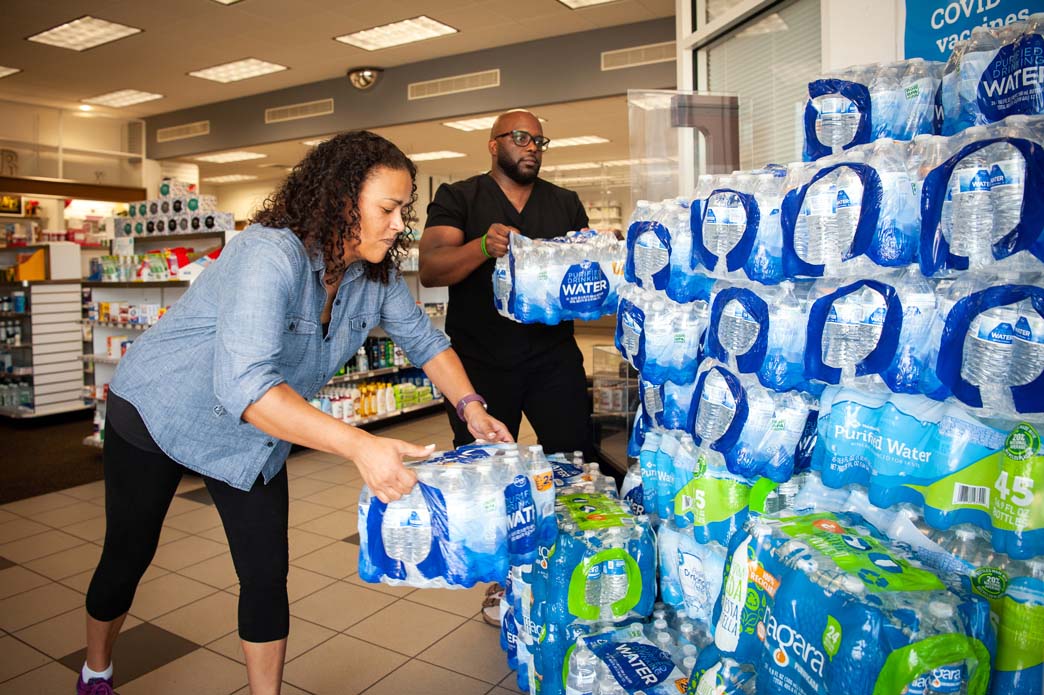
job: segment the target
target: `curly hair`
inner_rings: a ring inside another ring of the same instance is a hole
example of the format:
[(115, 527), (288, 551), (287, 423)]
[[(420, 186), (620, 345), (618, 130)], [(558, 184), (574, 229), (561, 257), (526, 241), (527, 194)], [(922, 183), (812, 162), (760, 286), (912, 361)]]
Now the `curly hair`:
[(301, 239), (309, 253), (321, 252), (326, 264), (328, 284), (341, 276), (347, 267), (344, 257), (347, 241), (360, 239), (358, 202), (361, 188), (377, 167), (408, 171), (412, 184), (410, 201), (403, 207), (402, 215), (406, 228), (380, 264), (364, 261), (366, 278), (387, 283), (392, 268), (398, 269), (412, 239), (411, 226), (416, 220), (413, 205), (416, 200), (416, 165), (389, 140), (367, 131), (350, 131), (338, 135), (318, 145), (295, 166), (277, 190), (268, 197), (250, 221), (269, 227), (288, 228)]

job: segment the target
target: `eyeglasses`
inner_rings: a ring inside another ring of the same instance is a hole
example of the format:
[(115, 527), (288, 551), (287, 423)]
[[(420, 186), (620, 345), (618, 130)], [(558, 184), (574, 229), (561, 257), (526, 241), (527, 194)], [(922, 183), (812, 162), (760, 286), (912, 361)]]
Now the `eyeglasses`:
[(496, 139), (507, 136), (511, 137), (514, 144), (520, 147), (527, 147), (531, 142), (535, 143), (539, 151), (547, 151), (550, 141), (550, 139), (540, 135), (535, 135), (523, 130), (513, 130), (492, 137)]

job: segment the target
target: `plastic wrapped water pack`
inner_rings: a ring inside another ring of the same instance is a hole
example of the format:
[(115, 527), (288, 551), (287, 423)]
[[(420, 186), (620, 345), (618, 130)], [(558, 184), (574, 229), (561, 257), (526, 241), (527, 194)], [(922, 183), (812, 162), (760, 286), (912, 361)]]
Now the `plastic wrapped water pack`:
[(934, 140), (912, 148), (910, 155), (925, 173), (921, 176), (921, 215), (920, 266), (925, 275), (946, 275), (954, 271), (973, 270), (1044, 272), (1044, 147), (1044, 117), (1012, 116), (994, 125), (973, 127), (952, 138)]
[(608, 631), (600, 631), (577, 638), (575, 646), (568, 653), (563, 670), (566, 674), (565, 692), (571, 694), (626, 695), (630, 693), (643, 693), (647, 695), (676, 695), (687, 687), (688, 674), (696, 663), (697, 647), (672, 628), (663, 617), (647, 623), (634, 623)]
[(920, 215), (906, 158), (907, 144), (881, 138), (873, 144), (808, 164), (791, 165), (785, 182), (781, 214), (783, 240), (783, 269), (786, 277), (869, 276), (879, 267), (902, 267), (917, 261), (920, 236)]
[(944, 64), (915, 58), (890, 64), (855, 66), (823, 76), (807, 85), (809, 98), (804, 111), (804, 159), (809, 162), (881, 138), (909, 140), (919, 134), (937, 133), (936, 105)]
[(1005, 417), (1027, 417), (1038, 423), (1044, 420), (1044, 274), (1012, 276), (1006, 281), (996, 276), (965, 274), (938, 295), (943, 322), (936, 367), (939, 380), (956, 398), (969, 407), (984, 409), (986, 414)]
[(360, 550), (359, 574), (365, 581), (422, 587), (467, 588), (478, 582), (504, 581), (510, 561), (516, 564), (534, 561), (539, 545), (553, 538), (555, 531), (553, 472), (540, 447), (533, 447), (522, 455), (508, 445), (474, 445), (431, 457), (428, 461), (409, 464), (419, 480), (410, 493), (392, 503), (383, 503), (365, 487), (360, 493), (359, 514)]
[(811, 467), (820, 474), (825, 485), (835, 488), (856, 484), (868, 488), (869, 501), (882, 508), (902, 503), (923, 506), (925, 520), (934, 528), (944, 530), (958, 524), (972, 524), (991, 532), (993, 548), (1021, 560), (1044, 554), (1044, 451), (1040, 446), (1040, 428), (1026, 422), (979, 419), (951, 400), (939, 403), (911, 396), (871, 394), (852, 389), (828, 387), (821, 396), (817, 440)]
[(777, 482), (787, 481), (794, 472), (798, 446), (810, 417), (815, 418), (816, 402), (810, 395), (795, 391), (779, 393), (765, 388), (753, 376), (735, 373), (714, 360), (706, 360), (700, 368), (688, 429), (695, 443), (721, 456), (728, 470), (737, 475), (752, 479), (763, 476)]
[(749, 280), (765, 284), (776, 284), (784, 278), (782, 262), (782, 234), (780, 224), (780, 210), (786, 168), (771, 164), (764, 169), (721, 176), (700, 176), (696, 190), (691, 214), (693, 268), (711, 277)]
[(519, 234), (510, 235), (509, 253), (496, 262), (493, 278), (495, 305), (501, 315), (521, 323), (539, 323), (554, 325), (566, 320), (593, 320), (616, 312), (617, 290), (622, 280), (626, 253), (624, 244), (611, 235), (588, 230), (550, 239), (531, 239)]
[(712, 624), (713, 608), (721, 591), (724, 562), (727, 552), (727, 544), (711, 541), (702, 543), (695, 539), (691, 529), (679, 529), (670, 518), (660, 525), (657, 532), (659, 558), (661, 594), (664, 602), (689, 619), (703, 624), (709, 629)]
[(752, 666), (759, 695), (792, 695), (900, 693), (924, 676), (942, 668), (955, 677), (960, 693), (985, 694), (995, 639), (988, 602), (971, 592), (949, 589), (933, 574), (912, 563), (906, 553), (858, 513), (818, 514), (777, 518), (760, 516), (733, 538), (724, 570), (724, 587), (715, 610), (715, 644), (710, 656)]
[(943, 134), (952, 135), (972, 126), (988, 124), (1016, 114), (1029, 115), (1044, 114), (1044, 69), (1040, 57), (1044, 51), (1044, 14), (1026, 15), (1024, 9), (1019, 15), (1019, 21), (1000, 28), (978, 26), (973, 29), (970, 37), (955, 46), (945, 67), (942, 79), (941, 100), (943, 112)]
[[(991, 695), (1041, 695), (1044, 689), (1044, 557), (1017, 560), (993, 549), (989, 532), (967, 524), (958, 524), (946, 530), (938, 530), (929, 525), (914, 505), (903, 502), (888, 509), (871, 507), (862, 488), (856, 487), (835, 489), (824, 485), (818, 473), (812, 472), (806, 476), (795, 503), (800, 513), (858, 511), (877, 528), (885, 532), (893, 544), (957, 591), (971, 591), (989, 601), (992, 622), (997, 632), (997, 647), (990, 684)], [(935, 687), (929, 692), (960, 692), (960, 683), (953, 683), (953, 671), (945, 668), (924, 675), (924, 683), (915, 683), (908, 692), (922, 692), (918, 687)]]
[(934, 288), (913, 266), (906, 270), (878, 273), (878, 279), (849, 282), (834, 280), (819, 280), (811, 288), (807, 299), (806, 348), (804, 359), (804, 376), (824, 383), (858, 385), (864, 388), (885, 387), (896, 393), (914, 393), (943, 398), (947, 391), (934, 372), (942, 324), (942, 318)]
[(804, 372), (806, 310), (804, 294), (808, 288), (798, 287), (795, 295), (795, 285), (789, 281), (777, 286), (763, 286), (752, 283), (738, 284), (718, 282), (712, 297), (709, 324), (704, 346), (705, 355), (716, 359), (738, 373), (755, 374), (763, 386), (779, 392), (796, 389), (814, 392), (817, 388), (807, 382)]
[(690, 199), (674, 198), (657, 203), (638, 201), (628, 227), (626, 242), (627, 258), (625, 269), (625, 280), (647, 290), (662, 290), (672, 300), (683, 303), (707, 299), (712, 281), (696, 269), (692, 248), (692, 241)]
[(681, 304), (669, 300), (660, 293), (642, 289), (634, 285), (623, 285), (621, 289), (615, 342), (622, 356), (642, 374), (643, 379), (659, 385), (669, 380), (679, 384), (692, 384), (699, 359), (700, 345), (707, 322), (707, 303), (703, 301)]

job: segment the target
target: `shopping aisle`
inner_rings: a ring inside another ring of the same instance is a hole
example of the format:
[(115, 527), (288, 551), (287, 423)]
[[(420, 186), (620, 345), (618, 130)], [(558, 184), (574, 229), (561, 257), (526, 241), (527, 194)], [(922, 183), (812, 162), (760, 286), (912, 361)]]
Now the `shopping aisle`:
[[(358, 544), (356, 507), (361, 481), (354, 466), (325, 453), (303, 452), (287, 461), (290, 480), (290, 571), (291, 629), (283, 694), (398, 695), (423, 692), (427, 695), (504, 695), (515, 690), (495, 630), (482, 621), (480, 611), (485, 585), (465, 591), (400, 589), (363, 583), (357, 576)], [(159, 550), (139, 589), (115, 654), (117, 692), (121, 695), (225, 695), (248, 692), (236, 626), (237, 582), (220, 522), (199, 477), (185, 477), (169, 512)], [(48, 695), (71, 692), (84, 655), (83, 600), (104, 536), (103, 482), (98, 482), (0, 506), (0, 695)], [(444, 413), (381, 429), (379, 434), (449, 449), (452, 436)], [(519, 443), (536, 443), (530, 426), (524, 421)]]

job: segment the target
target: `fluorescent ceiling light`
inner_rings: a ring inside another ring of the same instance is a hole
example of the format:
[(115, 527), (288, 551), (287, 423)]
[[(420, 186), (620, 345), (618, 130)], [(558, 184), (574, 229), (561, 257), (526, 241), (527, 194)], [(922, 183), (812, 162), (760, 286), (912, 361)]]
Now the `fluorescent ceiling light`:
[(610, 143), (610, 140), (597, 136), (579, 136), (575, 137), (557, 139), (551, 138), (551, 148), (558, 148), (584, 145)]
[(203, 178), (202, 181), (216, 184), (240, 182), (244, 181), (255, 180), (259, 177), (255, 175), (232, 174)]
[(375, 27), (345, 35), (335, 37), (335, 40), (367, 50), (372, 51), (429, 39), (458, 32), (456, 29), (423, 15), (418, 17)]
[(229, 5), (235, 4), (241, 1), (242, 0), (213, 0), (216, 2), (220, 4), (228, 6)]
[(276, 72), (287, 70), (285, 66), (253, 58), (241, 60), (223, 64), (188, 73), (189, 75), (222, 83), (228, 83), (252, 78)]
[(413, 161), (425, 161), (443, 159), (458, 158), (468, 156), (464, 153), (452, 151), (432, 151), (430, 152), (426, 152), (406, 155)]
[(6, 77), (16, 73), (21, 72), (21, 69), (8, 67), (0, 66), (0, 78)]
[(615, 2), (618, 0), (557, 0), (562, 4), (574, 10), (597, 5), (606, 4), (611, 2)]
[[(489, 116), (485, 117), (480, 117), (447, 122), (442, 125), (466, 132), (470, 132), (491, 129), (496, 120), (497, 116)], [(538, 117), (539, 122), (545, 123), (546, 119)]]
[(88, 15), (29, 37), (29, 41), (45, 44), (76, 51), (82, 51), (139, 33), (142, 29), (121, 24), (111, 22)]
[(211, 163), (224, 163), (237, 162), (264, 158), (268, 155), (244, 151), (230, 151), (228, 152), (194, 157), (195, 160)]
[(131, 89), (123, 89), (84, 99), (82, 101), (88, 104), (93, 104), (115, 108), (119, 108), (163, 98), (163, 95)]
[(594, 162), (582, 162), (578, 163), (572, 163), (553, 165), (546, 165), (541, 167), (541, 171), (548, 172), (552, 172), (571, 171), (598, 168), (601, 164)]
[(310, 147), (314, 147), (330, 139), (331, 138), (319, 138), (317, 139), (313, 139), (304, 141), (300, 144)]
[(93, 110), (93, 107), (87, 104), (82, 104), (78, 106), (80, 111), (88, 112)]

